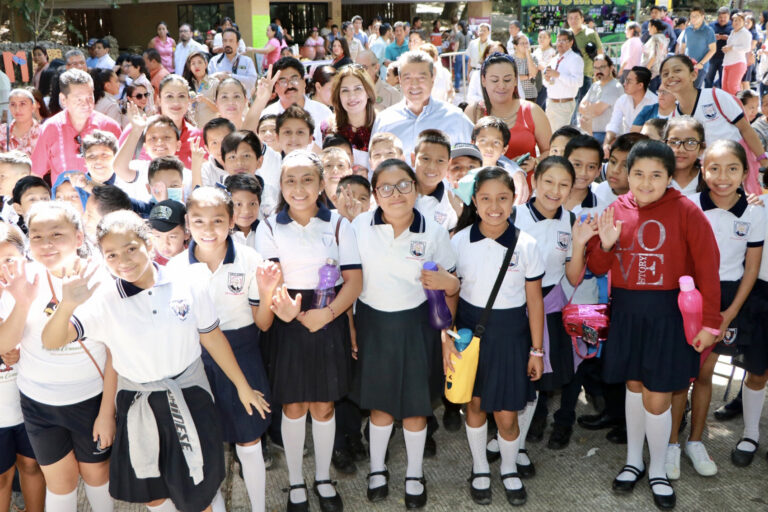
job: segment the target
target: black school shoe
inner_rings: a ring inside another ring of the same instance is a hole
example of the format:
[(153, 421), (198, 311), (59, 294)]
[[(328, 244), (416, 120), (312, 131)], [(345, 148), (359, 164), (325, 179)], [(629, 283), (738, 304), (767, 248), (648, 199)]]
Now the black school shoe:
[(334, 468), (340, 473), (348, 475), (356, 474), (357, 468), (351, 453), (346, 447), (339, 450), (333, 450), (332, 457), (332, 463)]
[(667, 486), (671, 488), (673, 487), (667, 478), (653, 478), (648, 480), (653, 495), (654, 503), (659, 510), (670, 510), (676, 507), (676, 497), (674, 491), (669, 495), (660, 495), (653, 492), (654, 486), (659, 485)]
[(368, 474), (366, 478), (368, 481), (373, 476), (384, 476), (386, 481), (384, 485), (378, 487), (372, 488), (369, 487), (367, 490), (367, 499), (372, 502), (376, 502), (383, 501), (388, 495), (388, 487), (389, 473), (387, 469), (383, 470), (374, 472)]
[(462, 424), (461, 411), (461, 407), (454, 404), (450, 404), (445, 406), (443, 417), (443, 425), (447, 432), (456, 432), (460, 430)]
[(715, 410), (714, 415), (715, 418), (720, 421), (725, 421), (733, 419), (743, 414), (743, 408), (742, 401), (737, 395), (737, 397)]
[(568, 447), (573, 430), (572, 426), (565, 426), (555, 423), (547, 445), (549, 449), (556, 450), (561, 450)]
[(516, 466), (518, 474), (520, 479), (526, 479), (531, 478), (535, 476), (536, 472), (534, 464), (529, 455), (527, 449), (520, 449), (518, 453), (524, 453), (529, 459), (530, 463), (527, 465), (522, 465), (518, 463)]
[(437, 446), (435, 441), (432, 436), (428, 436), (425, 442), (423, 458), (434, 458), (437, 453)]
[(504, 486), (504, 480), (508, 478), (520, 478), (520, 474), (516, 472), (514, 473), (502, 474), (500, 478), (505, 491), (507, 500), (511, 506), (521, 506), (525, 504), (527, 500), (527, 493), (525, 487), (523, 486), (519, 489), (512, 490), (508, 489)]
[[(759, 446), (757, 442), (748, 438), (741, 438), (737, 443), (737, 446), (731, 451), (731, 460), (734, 465), (738, 467), (746, 467), (750, 465)], [(738, 445), (742, 442), (746, 442), (754, 445), (755, 450), (753, 451), (739, 450)]]
[(322, 480), (318, 481), (314, 481), (313, 489), (319, 501), (321, 512), (343, 512), (343, 502), (338, 492), (332, 497), (323, 497), (318, 490), (318, 486), (326, 484), (331, 485), (335, 488), (336, 482), (331, 480)]
[(369, 453), (368, 450), (363, 443), (359, 435), (356, 437), (352, 436), (347, 436), (347, 445), (354, 461), (359, 462), (368, 460)]
[(422, 493), (418, 495), (408, 494), (410, 493), (405, 492), (405, 505), (407, 509), (413, 509), (422, 508), (426, 505), (427, 501), (427, 495), (426, 480), (423, 476), (421, 477), (406, 477), (405, 479), (406, 485), (409, 480), (417, 481), (421, 483), (423, 487)]
[(295, 489), (299, 489), (303, 488), (306, 494), (307, 485), (304, 483), (298, 484), (291, 485), (287, 488), (283, 489), (284, 492), (288, 492), (288, 500), (286, 508), (286, 512), (309, 512), (309, 504), (308, 500), (299, 503), (295, 503), (291, 501), (290, 495), (290, 491)]
[(547, 419), (546, 415), (535, 415), (532, 419), (526, 439), (527, 442), (538, 442), (543, 439), (543, 435), (546, 425)]
[[(613, 480), (612, 487), (613, 491), (620, 493), (628, 493), (632, 492), (637, 482), (644, 477), (646, 470), (645, 468), (641, 470), (634, 466), (630, 465), (624, 465), (618, 474), (616, 479)], [(618, 475), (620, 475), (624, 472), (628, 472), (634, 474), (636, 478), (633, 480), (618, 480)]]
[(627, 444), (627, 435), (625, 422), (621, 424), (616, 426), (609, 431), (605, 436), (608, 441), (615, 444)]
[(578, 424), (583, 428), (589, 430), (599, 430), (614, 427), (619, 424), (618, 420), (603, 412), (599, 414), (586, 415), (582, 415), (577, 418)]
[(475, 503), (479, 505), (487, 505), (491, 504), (492, 498), (492, 494), (490, 486), (486, 489), (478, 489), (473, 486), (473, 483), (476, 478), (481, 478), (483, 477), (490, 478), (490, 473), (474, 473), (473, 470), (468, 480), (470, 487), (470, 496)]

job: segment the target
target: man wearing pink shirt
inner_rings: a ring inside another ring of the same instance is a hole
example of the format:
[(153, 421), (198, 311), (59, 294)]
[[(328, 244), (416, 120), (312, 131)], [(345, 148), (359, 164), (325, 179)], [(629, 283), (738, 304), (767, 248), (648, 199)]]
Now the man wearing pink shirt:
[(95, 129), (109, 131), (119, 138), (121, 131), (119, 125), (112, 119), (94, 110), (93, 80), (89, 74), (79, 69), (71, 69), (60, 75), (60, 95), (59, 100), (64, 109), (43, 124), (40, 136), (32, 154), (32, 173), (41, 177), (50, 171), (52, 184), (62, 172), (74, 170), (86, 171), (85, 162), (80, 150), (81, 140)]

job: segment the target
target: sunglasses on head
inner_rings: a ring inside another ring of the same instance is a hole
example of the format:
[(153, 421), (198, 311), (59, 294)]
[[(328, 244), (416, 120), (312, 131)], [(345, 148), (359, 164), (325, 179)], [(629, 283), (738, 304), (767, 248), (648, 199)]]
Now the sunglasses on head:
[(74, 137), (74, 141), (78, 144), (78, 155), (82, 155), (83, 153), (82, 142), (82, 138), (79, 134)]

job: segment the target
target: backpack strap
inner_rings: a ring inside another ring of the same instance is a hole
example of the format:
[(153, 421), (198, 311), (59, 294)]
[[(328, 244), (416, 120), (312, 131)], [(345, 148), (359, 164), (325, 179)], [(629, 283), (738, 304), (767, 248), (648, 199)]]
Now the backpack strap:
[(573, 227), (573, 224), (574, 226), (576, 220), (576, 216), (575, 213), (569, 210), (568, 211), (570, 218), (570, 226)]
[[(733, 124), (733, 120), (729, 119), (725, 114), (722, 109), (716, 93), (717, 88), (713, 87), (712, 90), (713, 99), (718, 110), (723, 118), (727, 120), (731, 124)], [(741, 101), (737, 98), (729, 93), (726, 93), (733, 99), (737, 102), (744, 112), (744, 107)]]

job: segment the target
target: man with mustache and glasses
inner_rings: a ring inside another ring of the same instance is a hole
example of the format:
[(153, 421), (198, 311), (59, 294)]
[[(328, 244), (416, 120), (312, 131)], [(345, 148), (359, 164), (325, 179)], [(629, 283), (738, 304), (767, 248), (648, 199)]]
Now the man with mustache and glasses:
[(606, 127), (611, 118), (613, 105), (624, 93), (621, 83), (614, 76), (614, 67), (613, 62), (609, 56), (602, 54), (596, 56), (593, 63), (594, 81), (584, 98), (579, 105), (580, 120), (579, 125), (581, 129), (592, 134), (600, 143), (604, 141)]
[(211, 59), (208, 65), (208, 74), (215, 75), (221, 80), (230, 76), (240, 81), (245, 88), (248, 95), (250, 95), (257, 80), (257, 74), (255, 66), (251, 58), (245, 55), (238, 54), (238, 45), (241, 38), (240, 33), (233, 28), (225, 28), (222, 33), (222, 42), (224, 50), (221, 54)]
[(318, 147), (322, 147), (323, 136), (321, 129), (322, 122), (328, 119), (332, 114), (331, 110), (326, 106), (305, 96), (306, 84), (304, 80), (305, 69), (299, 60), (293, 57), (283, 57), (276, 62), (272, 68), (273, 77), (280, 71), (280, 76), (275, 83), (274, 88), (279, 100), (266, 107), (261, 113), (261, 117), (268, 115), (279, 115), (287, 108), (295, 104), (302, 108), (312, 116), (315, 125), (314, 134), (314, 140)]

